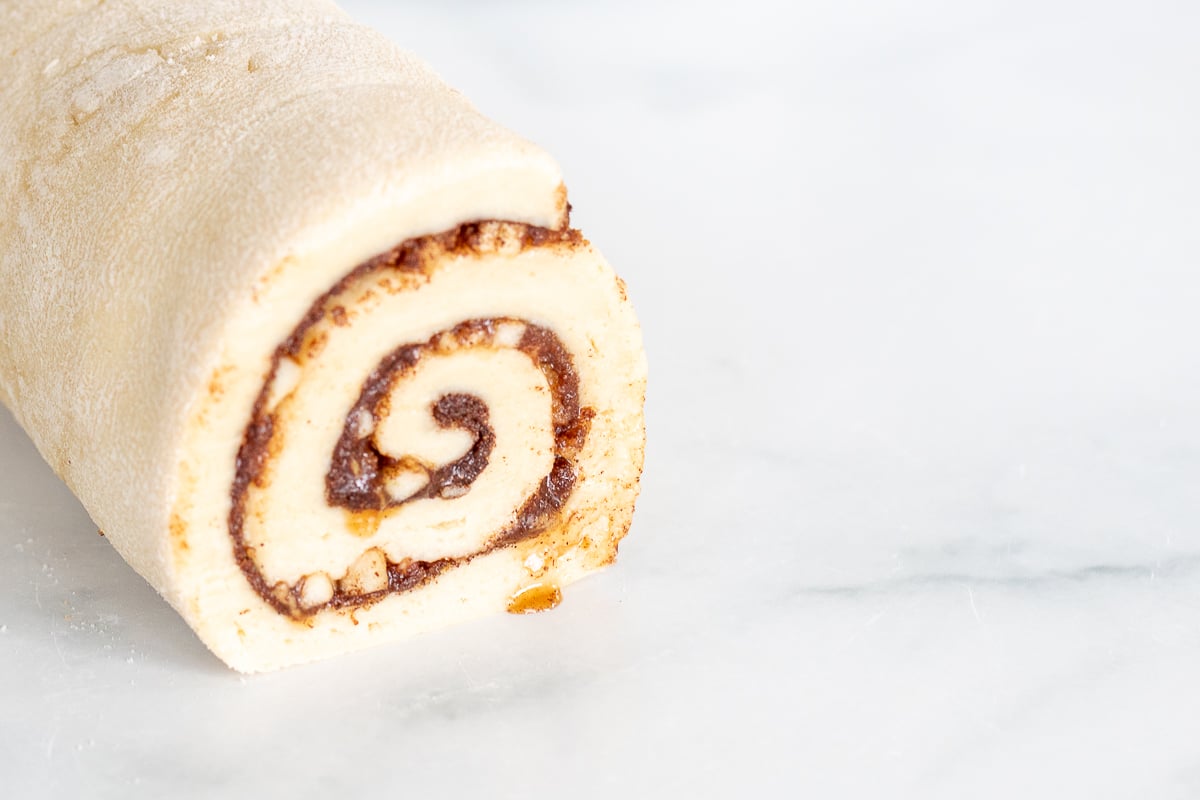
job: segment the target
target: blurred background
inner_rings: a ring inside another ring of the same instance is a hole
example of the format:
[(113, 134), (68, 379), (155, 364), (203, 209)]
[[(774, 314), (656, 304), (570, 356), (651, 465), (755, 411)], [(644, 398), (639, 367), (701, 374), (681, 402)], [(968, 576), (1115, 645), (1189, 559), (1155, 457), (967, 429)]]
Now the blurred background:
[(6, 680), (0, 684), (0, 780), (17, 794), (68, 793), (88, 786), (106, 796), (208, 796), (283, 789), (300, 796), (404, 790), (449, 797), (607, 796), (1196, 797), (1200, 788), (1200, 401), (1200, 7), (1193, 3), (885, 1), (839, 2), (346, 2), (346, 10), (425, 58), (490, 116), (528, 136), (561, 160), (578, 225), (625, 277), (642, 321), (651, 368), (648, 464), (636, 522), (616, 567), (571, 589), (561, 609), (533, 619), (487, 620), (402, 646), (250, 680), (226, 672), (107, 546), (5, 414), (0, 420), (0, 651)]

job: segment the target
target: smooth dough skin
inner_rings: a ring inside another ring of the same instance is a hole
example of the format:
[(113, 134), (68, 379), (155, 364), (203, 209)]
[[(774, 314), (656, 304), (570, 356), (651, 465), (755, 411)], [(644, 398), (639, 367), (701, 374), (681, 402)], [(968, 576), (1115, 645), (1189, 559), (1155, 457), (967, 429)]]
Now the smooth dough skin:
[(610, 562), (630, 523), (643, 458), (645, 364), (638, 326), (620, 279), (570, 223), (560, 170), (547, 154), (483, 117), (422, 63), (322, 0), (0, 2), (0, 397), (122, 556), (174, 606), (211, 650), (236, 670), (262, 671), (337, 654), (485, 614), (548, 605), (561, 587)]

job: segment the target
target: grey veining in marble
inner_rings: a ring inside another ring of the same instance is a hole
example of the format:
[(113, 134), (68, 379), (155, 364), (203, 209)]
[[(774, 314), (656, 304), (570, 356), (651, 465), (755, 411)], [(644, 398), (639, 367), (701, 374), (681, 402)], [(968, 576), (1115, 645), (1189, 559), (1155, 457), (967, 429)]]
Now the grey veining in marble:
[(651, 367), (648, 468), (634, 529), (616, 567), (573, 588), (553, 614), (486, 620), (399, 646), (249, 680), (225, 670), (112, 551), (6, 415), (0, 416), (0, 781), (4, 796), (229, 797), (285, 788), (292, 796), (613, 797), (1194, 797), (1200, 794), (1200, 19), (1196, 4), (1079, 2), (634, 2), (386, 3), (361, 0), (344, 5), (435, 65), (486, 112), (538, 141), (562, 160), (579, 224), (626, 276), (643, 322)]

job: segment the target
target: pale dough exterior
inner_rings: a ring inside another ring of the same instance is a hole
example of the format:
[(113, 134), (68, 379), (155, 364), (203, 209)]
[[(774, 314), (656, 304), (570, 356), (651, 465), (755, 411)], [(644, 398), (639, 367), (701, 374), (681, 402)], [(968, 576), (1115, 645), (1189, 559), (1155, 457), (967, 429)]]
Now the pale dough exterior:
[[(358, 263), (409, 238), (449, 230), (466, 221), (498, 219), (559, 229), (567, 212), (559, 168), (547, 154), (483, 117), (421, 62), (321, 0), (230, 2), (0, 2), (0, 337), (0, 397), (125, 559), (171, 602), (218, 655), (240, 670), (260, 670), (318, 658), (501, 608), (531, 551), (503, 549), (440, 577), (431, 589), (390, 598), (350, 615), (298, 622), (274, 613), (250, 590), (231, 555), (226, 527), (234, 459), (272, 353), (310, 305)], [(444, 281), (467, 281), (443, 301), (412, 305), (397, 335), (409, 336), (477, 313), (517, 313), (561, 326), (579, 366), (587, 399), (601, 409), (588, 457), (612, 478), (580, 487), (578, 523), (609, 545), (590, 554), (563, 555), (556, 580), (564, 584), (608, 560), (628, 525), (642, 456), (641, 408), (645, 370), (637, 325), (618, 281), (596, 251), (584, 246), (497, 256), (499, 286), (505, 269), (528, 276), (579, 275), (554, 289), (514, 294), (504, 309), (489, 300), (491, 289), (469, 280), (471, 264), (447, 266)], [(611, 343), (592, 360), (587, 337)]]

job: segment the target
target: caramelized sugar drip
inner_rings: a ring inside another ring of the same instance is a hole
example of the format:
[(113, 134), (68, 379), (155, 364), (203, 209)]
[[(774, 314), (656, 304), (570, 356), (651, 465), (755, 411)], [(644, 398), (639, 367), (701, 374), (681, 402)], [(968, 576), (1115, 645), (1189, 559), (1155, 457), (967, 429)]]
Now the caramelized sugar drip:
[(550, 583), (539, 583), (527, 587), (514, 594), (509, 600), (507, 611), (512, 614), (531, 614), (546, 611), (556, 607), (562, 602), (562, 594), (560, 589), (557, 585)]

